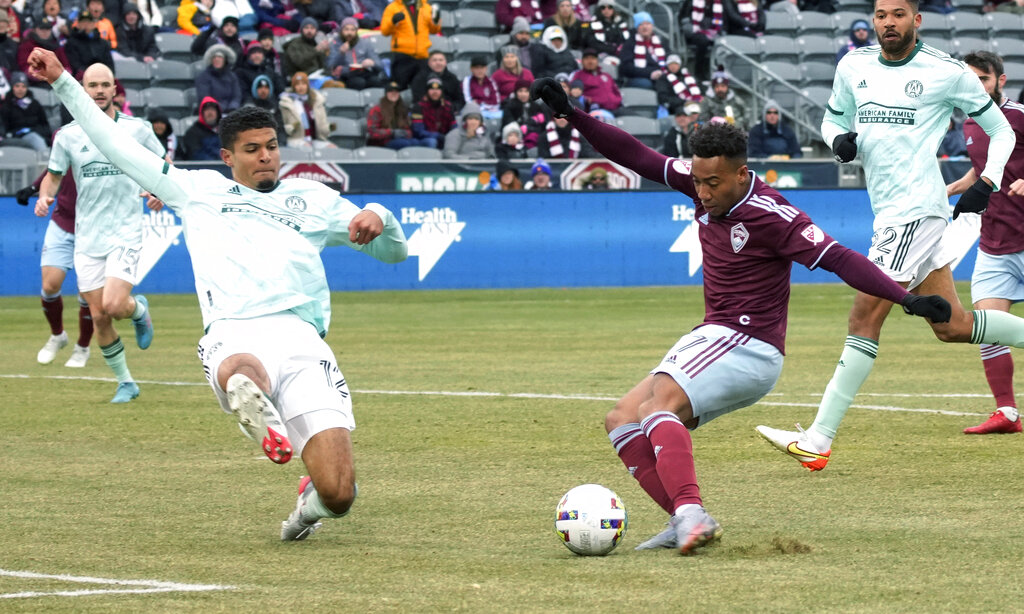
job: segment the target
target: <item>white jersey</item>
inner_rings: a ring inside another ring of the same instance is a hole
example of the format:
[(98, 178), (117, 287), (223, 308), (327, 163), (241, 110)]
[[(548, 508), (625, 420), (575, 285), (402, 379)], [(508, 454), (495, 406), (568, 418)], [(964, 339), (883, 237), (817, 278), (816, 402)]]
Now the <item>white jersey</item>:
[[(139, 246), (142, 241), (143, 209), (139, 185), (110, 162), (91, 141), (78, 122), (71, 122), (59, 130), (54, 139), (48, 163), (48, 171), (62, 175), (71, 167), (77, 190), (75, 226), (76, 252), (98, 258), (104, 257), (120, 246)], [(128, 135), (159, 156), (164, 156), (164, 149), (148, 121), (117, 113), (115, 121), (123, 126)]]
[(212, 170), (188, 171), (170, 165), (135, 143), (125, 141), (79, 86), (66, 72), (53, 84), (54, 90), (75, 117), (83, 118), (91, 137), (118, 167), (171, 207), (182, 219), (205, 329), (216, 320), (245, 319), (288, 311), (296, 313), (325, 336), (330, 321), (330, 296), (320, 252), (327, 245), (347, 245), (385, 262), (399, 262), (407, 256), (407, 243), (400, 224), (391, 212), (375, 202), (365, 206), (383, 219), (384, 232), (365, 246), (349, 241), (348, 224), (362, 210), (323, 184), (305, 179), (287, 179), (265, 192), (250, 189)]
[(898, 226), (929, 216), (948, 217), (949, 209), (944, 182), (937, 160), (936, 152), (947, 130), (953, 109), (958, 107), (973, 118), (993, 106), (993, 100), (983, 89), (977, 76), (963, 63), (919, 41), (910, 56), (894, 63), (883, 59), (879, 44), (863, 47), (847, 53), (838, 65), (822, 128), (823, 137), (829, 146), (838, 134), (857, 132), (856, 142), (867, 180), (867, 188), (875, 216), (875, 228)]

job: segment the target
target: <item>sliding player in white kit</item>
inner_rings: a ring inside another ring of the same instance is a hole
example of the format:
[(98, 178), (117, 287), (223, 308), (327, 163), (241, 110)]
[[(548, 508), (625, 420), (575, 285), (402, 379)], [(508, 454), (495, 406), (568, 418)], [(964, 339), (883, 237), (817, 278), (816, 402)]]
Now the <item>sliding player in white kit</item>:
[(236, 415), (245, 433), (262, 443), (263, 452), (274, 462), (287, 463), (294, 452), (299, 453), (310, 475), (301, 479), (297, 507), (282, 524), (281, 540), (303, 540), (320, 526), (319, 519), (347, 514), (357, 495), (350, 432), (354, 427), (350, 395), (331, 348), (323, 341), (330, 321), (330, 294), (319, 250), (328, 245), (346, 245), (392, 264), (407, 257), (407, 243), (400, 224), (387, 208), (372, 202), (362, 210), (321, 183), (302, 179), (279, 181), (280, 159), (273, 116), (263, 109), (247, 106), (226, 116), (220, 124), (221, 158), (232, 170), (233, 181), (214, 170), (188, 171), (170, 166), (161, 158), (122, 138), (116, 125), (102, 115), (52, 53), (38, 48), (29, 58), (32, 73), (45, 80), (110, 160), (181, 217), (206, 332), (198, 347), (204, 370), (223, 409)]
[[(821, 133), (840, 162), (851, 162), (860, 152), (875, 220), (869, 258), (893, 279), (914, 293), (942, 295), (954, 308), (949, 323), (930, 323), (939, 341), (1024, 347), (1024, 320), (998, 310), (964, 310), (956, 294), (950, 266), (955, 256), (943, 249), (942, 236), (948, 224), (948, 199), (935, 154), (955, 106), (964, 110), (990, 137), (987, 162), (976, 182), (959, 198), (953, 214), (985, 211), (993, 186), (999, 186), (1015, 139), (1006, 118), (965, 64), (920, 41), (916, 35), (922, 19), (917, 0), (875, 0), (873, 20), (879, 43), (852, 51), (839, 62)], [(892, 306), (891, 302), (858, 292), (849, 316), (849, 334), (834, 374), (825, 391), (815, 419), (808, 431), (791, 432), (758, 425), (759, 435), (812, 471), (823, 469), (829, 460), (833, 438), (852, 400), (874, 366), (882, 325)]]
[[(131, 292), (137, 281), (137, 271), (142, 242), (143, 214), (139, 186), (112, 164), (96, 147), (78, 122), (71, 122), (60, 130), (55, 137), (35, 209), (36, 216), (48, 215), (66, 169), (71, 168), (78, 192), (76, 204), (74, 259), (80, 294), (90, 309), (96, 337), (105, 361), (117, 378), (118, 386), (111, 403), (126, 403), (139, 396), (139, 389), (127, 366), (124, 346), (112, 321), (132, 318), (138, 347), (146, 350), (152, 342), (153, 328), (146, 298), (141, 295), (132, 296)], [(110, 68), (102, 64), (93, 64), (84, 71), (82, 81), (96, 113), (122, 125), (122, 137), (155, 155), (164, 156), (164, 150), (148, 122), (119, 113), (113, 105), (115, 82)]]

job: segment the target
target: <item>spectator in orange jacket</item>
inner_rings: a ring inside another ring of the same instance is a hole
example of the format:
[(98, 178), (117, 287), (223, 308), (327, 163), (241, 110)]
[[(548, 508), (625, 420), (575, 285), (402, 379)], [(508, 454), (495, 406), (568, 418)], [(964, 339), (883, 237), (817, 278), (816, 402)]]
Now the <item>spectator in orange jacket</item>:
[(426, 60), (431, 43), (429, 35), (441, 33), (441, 22), (438, 9), (431, 6), (427, 0), (393, 0), (384, 10), (381, 22), (381, 35), (391, 36), (391, 78), (402, 89), (406, 89), (416, 73), (426, 67)]
[(96, 30), (101, 38), (109, 42), (112, 49), (117, 49), (117, 40), (114, 26), (110, 19), (104, 16), (105, 6), (103, 0), (88, 0), (86, 7), (88, 12), (92, 15)]

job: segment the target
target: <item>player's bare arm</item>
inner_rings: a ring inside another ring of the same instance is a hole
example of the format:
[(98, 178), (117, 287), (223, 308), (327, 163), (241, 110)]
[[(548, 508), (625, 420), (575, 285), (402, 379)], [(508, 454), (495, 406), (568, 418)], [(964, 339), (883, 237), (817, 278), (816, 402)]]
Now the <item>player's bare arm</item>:
[(967, 190), (972, 185), (976, 182), (977, 176), (973, 168), (971, 168), (959, 179), (951, 183), (946, 186), (947, 197), (950, 196), (961, 194)]

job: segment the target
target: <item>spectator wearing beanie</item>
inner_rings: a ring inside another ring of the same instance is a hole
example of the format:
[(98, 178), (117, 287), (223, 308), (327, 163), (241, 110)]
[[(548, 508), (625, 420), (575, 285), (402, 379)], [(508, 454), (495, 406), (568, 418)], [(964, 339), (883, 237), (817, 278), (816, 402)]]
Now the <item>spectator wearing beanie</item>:
[(330, 73), (334, 79), (343, 83), (348, 89), (361, 90), (371, 87), (383, 87), (387, 81), (387, 77), (382, 68), (381, 60), (370, 41), (358, 35), (358, 21), (352, 17), (347, 17), (342, 22), (339, 37), (331, 43), (328, 65)]
[(495, 55), (495, 62), (500, 66), (502, 62), (502, 56), (505, 52), (505, 48), (510, 46), (515, 48), (521, 64), (523, 68), (528, 70), (533, 71), (532, 62), (532, 49), (534, 41), (533, 35), (530, 24), (525, 17), (517, 17), (514, 21), (510, 34), (509, 40), (497, 48)]
[(119, 47), (115, 53), (115, 57), (126, 57), (149, 63), (160, 57), (161, 52), (156, 43), (154, 28), (145, 23), (141, 12), (135, 3), (126, 3), (121, 23), (115, 28), (116, 37), (119, 41)]
[(409, 108), (402, 98), (398, 84), (392, 81), (385, 88), (385, 93), (377, 105), (370, 109), (367, 119), (367, 144), (373, 146), (382, 146), (397, 150), (412, 146), (436, 147), (436, 140), (431, 137), (420, 139), (413, 135)]
[(837, 64), (848, 52), (872, 44), (871, 28), (868, 22), (863, 19), (856, 19), (851, 24), (849, 32), (849, 41), (838, 50), (836, 56), (836, 62)]
[(653, 89), (654, 83), (664, 74), (666, 59), (668, 54), (660, 38), (654, 31), (653, 19), (648, 12), (639, 12), (634, 15), (634, 22), (635, 28), (631, 41), (623, 45), (620, 51), (619, 75), (625, 86)]
[(441, 80), (445, 98), (451, 102), (457, 113), (465, 103), (461, 80), (447, 68), (447, 58), (443, 51), (436, 50), (430, 52), (425, 69), (417, 73), (410, 86), (414, 100), (420, 100), (427, 91), (427, 81), (432, 78), (437, 78)]
[(673, 54), (666, 59), (666, 69), (660, 78), (655, 83), (655, 89), (659, 104), (667, 109), (672, 114), (685, 103), (689, 101), (699, 102), (702, 98), (700, 87), (691, 74), (683, 67), (680, 56)]
[(327, 54), (329, 50), (329, 43), (325, 38), (322, 42), (317, 42), (318, 22), (313, 17), (307, 17), (302, 20), (300, 27), (300, 36), (294, 38), (286, 43), (283, 48), (283, 73), (289, 79), (295, 72), (302, 72), (308, 74), (321, 70), (325, 70), (327, 66)]
[[(613, 78), (602, 70), (599, 60), (598, 52), (592, 48), (588, 48), (583, 52), (580, 70), (574, 72), (571, 76), (572, 81), (578, 80), (582, 82), (584, 98), (588, 99), (592, 105), (615, 113), (622, 105), (622, 96)], [(587, 112), (592, 108), (586, 108)]]
[(443, 155), (444, 159), (489, 159), (495, 157), (494, 143), (487, 133), (483, 123), (483, 117), (478, 106), (474, 103), (467, 102), (460, 116), (460, 125), (446, 134)]
[(462, 83), (463, 95), (467, 103), (472, 102), (477, 103), (484, 118), (500, 118), (501, 114), (500, 105), (500, 98), (497, 85), (491, 77), (487, 75), (488, 65), (487, 58), (483, 56), (477, 56), (471, 59), (471, 74), (464, 78)]
[(623, 44), (627, 43), (631, 38), (632, 34), (629, 20), (614, 0), (598, 0), (596, 13), (590, 24), (589, 31), (587, 35), (587, 47), (594, 48), (600, 53), (617, 56)]
[(538, 105), (530, 100), (530, 89), (531, 83), (524, 80), (516, 81), (513, 95), (505, 99), (502, 104), (502, 116), (501, 123), (502, 127), (514, 122), (518, 124), (524, 133), (524, 145), (528, 148), (536, 148), (536, 135), (528, 132), (526, 128), (529, 124), (531, 115), (536, 114), (536, 109), (530, 109)]
[(552, 190), (556, 189), (552, 181), (552, 171), (549, 165), (543, 159), (538, 158), (531, 168), (531, 179), (524, 187), (525, 190)]
[(252, 41), (246, 46), (245, 57), (237, 63), (235, 70), (244, 99), (248, 95), (257, 76), (264, 75), (270, 80), (275, 96), (285, 90), (286, 84), (281, 74), (274, 70), (272, 62), (267, 58), (264, 47), (257, 41)]
[(502, 48), (501, 59), (498, 67), (491, 76), (498, 88), (499, 98), (503, 101), (514, 93), (516, 82), (523, 80), (531, 83), (535, 80), (532, 72), (522, 66), (516, 47), (510, 45)]
[(146, 120), (149, 121), (157, 138), (164, 147), (167, 155), (169, 159), (173, 159), (177, 149), (177, 137), (174, 132), (168, 113), (162, 109), (157, 107), (148, 107)]
[(288, 136), (284, 129), (284, 121), (278, 97), (279, 92), (273, 87), (273, 80), (267, 75), (261, 74), (256, 76), (250, 88), (245, 104), (262, 108), (273, 114), (277, 125), (277, 136), (280, 146), (286, 146)]
[(191, 51), (195, 56), (203, 56), (208, 48), (218, 44), (226, 46), (233, 52), (236, 59), (242, 58), (244, 53), (244, 46), (239, 36), (239, 25), (238, 18), (231, 16), (224, 18), (219, 28), (209, 28), (200, 33), (192, 42)]
[(257, 41), (264, 50), (265, 60), (269, 67), (277, 73), (283, 75), (281, 55), (277, 51), (274, 46), (275, 42), (275, 37), (273, 29), (269, 28), (263, 28), (258, 32)]
[(443, 148), (445, 135), (457, 126), (454, 106), (445, 98), (441, 80), (435, 76), (427, 80), (427, 93), (413, 105), (411, 116), (411, 125), (413, 136), (424, 142), (424, 146), (432, 146), (436, 148)]
[(91, 14), (86, 12), (81, 14), (78, 19), (72, 26), (67, 40), (64, 45), (64, 49), (71, 67), (73, 75), (78, 75), (91, 65), (97, 63), (103, 64), (113, 70), (114, 66), (110, 43), (102, 38), (96, 29), (96, 24)]
[(524, 135), (521, 126), (516, 122), (512, 122), (502, 127), (501, 134), (501, 139), (495, 148), (495, 154), (497, 158), (509, 160), (524, 160), (532, 157), (524, 142)]

